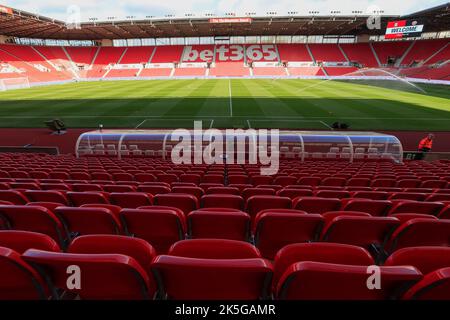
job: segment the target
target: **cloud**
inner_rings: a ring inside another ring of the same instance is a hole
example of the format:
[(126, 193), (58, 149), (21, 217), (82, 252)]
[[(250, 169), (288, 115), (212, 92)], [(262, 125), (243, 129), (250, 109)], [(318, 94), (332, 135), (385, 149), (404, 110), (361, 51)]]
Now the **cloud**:
[(238, 15), (243, 15), (247, 12), (254, 12), (258, 15), (264, 15), (269, 11), (274, 11), (280, 14), (286, 14), (290, 11), (296, 11), (301, 15), (308, 15), (309, 11), (314, 10), (326, 15), (335, 10), (350, 14), (354, 10), (360, 10), (364, 12), (372, 6), (378, 7), (386, 13), (396, 15), (410, 13), (447, 2), (440, 0), (430, 0), (425, 2), (421, 0), (398, 1), (386, 0), (271, 0), (162, 0), (72, 0), (67, 2), (59, 0), (8, 0), (4, 5), (62, 20), (66, 20), (68, 14), (66, 9), (71, 5), (79, 6), (82, 20), (87, 21), (89, 17), (97, 17), (100, 21), (112, 16), (123, 19), (127, 16), (134, 16), (138, 18), (144, 18), (150, 16), (163, 17), (168, 14), (172, 14), (182, 18), (187, 12), (202, 16), (206, 13), (214, 13), (220, 16), (228, 12), (234, 12)]

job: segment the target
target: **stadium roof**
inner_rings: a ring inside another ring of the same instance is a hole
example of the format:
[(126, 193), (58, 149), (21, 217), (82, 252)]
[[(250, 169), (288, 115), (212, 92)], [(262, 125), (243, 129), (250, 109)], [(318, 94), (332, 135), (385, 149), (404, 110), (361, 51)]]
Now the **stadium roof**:
[(150, 18), (145, 20), (99, 21), (81, 23), (78, 28), (68, 28), (65, 22), (10, 8), (0, 6), (0, 35), (27, 38), (81, 40), (152, 38), (214, 36), (290, 35), (357, 35), (361, 34), (378, 35), (383, 34), (388, 21), (396, 20), (401, 18), (416, 19), (420, 18), (424, 23), (426, 32), (450, 31), (450, 2), (443, 5), (404, 16), (381, 16), (381, 29), (369, 29), (366, 24), (369, 15), (361, 13), (356, 13), (352, 16), (339, 14), (326, 16), (322, 15), (292, 16), (245, 17), (240, 20), (222, 20), (226, 19), (240, 19), (236, 17), (226, 17), (213, 21), (215, 17), (193, 18), (195, 17), (179, 18), (170, 17), (158, 19)]

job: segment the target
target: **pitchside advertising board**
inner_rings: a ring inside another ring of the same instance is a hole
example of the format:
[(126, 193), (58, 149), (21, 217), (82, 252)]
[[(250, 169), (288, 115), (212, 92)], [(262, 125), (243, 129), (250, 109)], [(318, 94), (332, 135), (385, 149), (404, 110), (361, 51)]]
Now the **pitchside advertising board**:
[(401, 20), (395, 21), (388, 22), (385, 37), (385, 39), (399, 39), (411, 37), (419, 37), (423, 31), (424, 25), (420, 21), (416, 20)]

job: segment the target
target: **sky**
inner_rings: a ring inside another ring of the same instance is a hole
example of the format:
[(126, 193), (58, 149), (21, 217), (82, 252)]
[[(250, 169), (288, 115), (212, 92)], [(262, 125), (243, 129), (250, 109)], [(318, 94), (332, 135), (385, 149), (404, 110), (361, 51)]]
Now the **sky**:
[(88, 21), (92, 16), (100, 20), (106, 20), (109, 16), (118, 19), (125, 19), (130, 16), (134, 19), (146, 18), (148, 16), (163, 17), (170, 14), (181, 18), (187, 13), (193, 13), (198, 17), (202, 17), (206, 13), (211, 13), (221, 16), (228, 12), (234, 12), (238, 16), (242, 16), (247, 12), (253, 12), (263, 17), (268, 11), (274, 11), (280, 14), (286, 14), (291, 11), (295, 11), (300, 15), (308, 15), (309, 11), (313, 10), (325, 15), (330, 14), (330, 11), (339, 10), (343, 14), (350, 13), (354, 10), (359, 10), (365, 12), (370, 12), (374, 9), (384, 10), (384, 14), (395, 15), (406, 14), (443, 4), (449, 1), (435, 0), (409, 0), (405, 1), (397, 0), (67, 0), (3, 0), (3, 5), (61, 20), (66, 22), (73, 12), (79, 12), (82, 21)]

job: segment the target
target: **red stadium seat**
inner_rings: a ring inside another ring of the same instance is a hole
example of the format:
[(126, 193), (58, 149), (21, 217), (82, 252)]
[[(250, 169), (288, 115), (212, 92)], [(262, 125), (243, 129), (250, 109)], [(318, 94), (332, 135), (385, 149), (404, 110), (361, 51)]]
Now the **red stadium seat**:
[(25, 194), (27, 198), (31, 201), (36, 202), (46, 202), (59, 203), (66, 206), (69, 205), (69, 201), (65, 195), (62, 192), (53, 190), (28, 190), (30, 191), (25, 191)]
[(290, 198), (284, 197), (264, 195), (256, 195), (248, 198), (246, 202), (246, 212), (249, 213), (253, 220), (256, 215), (261, 211), (267, 209), (290, 209), (292, 206), (292, 202)]
[(370, 250), (377, 254), (381, 251), (382, 247), (395, 228), (399, 226), (400, 222), (398, 219), (391, 217), (373, 217), (351, 216), (337, 216), (323, 229), (321, 236), (321, 241), (349, 244), (360, 246)]
[(294, 263), (306, 261), (340, 264), (368, 266), (375, 263), (369, 252), (365, 249), (357, 246), (335, 243), (322, 243), (317, 242), (313, 243), (298, 243), (288, 245), (279, 250), (275, 257), (273, 266), (274, 268), (274, 273), (272, 282), (274, 291), (278, 282), (286, 270)]
[(207, 190), (206, 194), (225, 194), (236, 195), (240, 195), (240, 192), (238, 188), (232, 187), (211, 187)]
[(424, 193), (404, 192), (394, 192), (387, 198), (390, 200), (406, 200), (423, 201), (428, 196)]
[(434, 215), (438, 213), (445, 206), (439, 202), (429, 202), (411, 201), (405, 200), (407, 201), (400, 201), (392, 206), (388, 213), (388, 214), (401, 213), (415, 213), (430, 214)]
[(374, 216), (382, 216), (386, 215), (392, 204), (389, 200), (380, 200), (358, 199), (351, 199), (345, 203), (342, 208), (343, 211), (357, 211), (366, 212)]
[(67, 237), (63, 224), (60, 221), (54, 214), (44, 207), (32, 206), (19, 206), (14, 205), (10, 206), (0, 206), (0, 219), (6, 227), (7, 229), (29, 231), (45, 234), (49, 236), (58, 243), (60, 247), (64, 248)]
[(121, 193), (110, 193), (110, 200), (112, 204), (119, 206), (123, 208), (131, 208), (135, 209), (142, 206), (152, 205), (152, 196), (146, 193), (140, 192), (123, 192)]
[(150, 274), (150, 268), (152, 260), (156, 256), (156, 252), (152, 246), (147, 242), (138, 238), (119, 235), (87, 235), (83, 236), (79, 236), (73, 240), (68, 249), (68, 253), (95, 254), (121, 254), (129, 256), (135, 259), (142, 267), (146, 272)]
[(352, 196), (355, 198), (362, 198), (376, 200), (387, 200), (387, 199), (389, 195), (387, 192), (381, 191), (357, 191), (352, 194)]
[(104, 208), (80, 207), (76, 208), (72, 207), (59, 207), (55, 209), (55, 214), (58, 216), (65, 226), (73, 236), (95, 234), (119, 234), (123, 233), (121, 223), (117, 216), (108, 209)]
[(104, 191), (104, 190), (101, 185), (97, 184), (83, 183), (81, 184), (72, 184), (72, 189), (77, 192), (94, 191)]
[(169, 250), (168, 255), (191, 258), (210, 259), (242, 259), (261, 258), (259, 250), (249, 243), (241, 241), (220, 239), (192, 239), (190, 240), (182, 240), (175, 243)]
[[(67, 291), (71, 291), (79, 295), (81, 299), (100, 300), (125, 300), (148, 299), (153, 298), (152, 286), (150, 278), (136, 260), (128, 256), (119, 254), (86, 254), (56, 253), (30, 249), (23, 254), (23, 259), (28, 262), (40, 267), (50, 279), (55, 287)], [(79, 288), (67, 288), (67, 272), (70, 266), (77, 266), (82, 272), (81, 283)]]
[(169, 194), (159, 194), (155, 195), (154, 200), (154, 204), (157, 205), (168, 206), (172, 206), (180, 209), (186, 214), (191, 211), (195, 210), (199, 207), (197, 198), (195, 196), (187, 194), (181, 194), (171, 193)]
[(411, 265), (415, 267), (424, 274), (427, 274), (436, 270), (447, 267), (450, 267), (450, 247), (422, 246), (424, 247), (409, 247), (400, 249), (396, 251), (388, 257), (384, 264), (386, 266), (392, 266)]
[(275, 195), (275, 191), (274, 189), (266, 188), (245, 188), (242, 192), (241, 194), (245, 201), (246, 200), (252, 196), (261, 195)]
[(155, 248), (158, 253), (166, 253), (172, 244), (180, 240), (184, 239), (186, 228), (185, 218), (183, 214), (178, 211), (169, 209), (150, 210), (146, 209), (123, 209), (121, 215), (128, 235), (137, 237), (146, 240)]
[(276, 254), (280, 249), (289, 244), (305, 242), (316, 240), (325, 220), (320, 215), (301, 213), (280, 213), (275, 210), (272, 212), (268, 211), (260, 213), (256, 216), (253, 227), (255, 238), (255, 244), (261, 252), (262, 256), (269, 259), (273, 259)]
[(278, 284), (276, 294), (277, 298), (283, 300), (385, 300), (398, 298), (401, 293), (400, 290), (411, 286), (422, 278), (422, 274), (415, 268), (410, 266), (379, 267), (381, 284), (380, 289), (374, 290), (369, 288), (367, 284), (368, 277), (371, 273), (367, 266), (361, 266), (337, 264), (305, 261), (296, 263), (290, 266), (283, 275)]
[(450, 220), (441, 220), (417, 218), (418, 219), (412, 219), (404, 223), (398, 228), (394, 232), (391, 236), (386, 246), (387, 252), (393, 252), (402, 248), (408, 247), (431, 246), (450, 246)]
[(0, 300), (47, 300), (50, 296), (49, 290), (43, 278), (37, 271), (24, 261), (19, 253), (9, 248), (1, 247), (0, 245), (0, 274), (2, 274), (2, 281), (0, 281)]
[(265, 260), (257, 258), (249, 259), (201, 259), (162, 255), (157, 257), (154, 261), (152, 267), (158, 282), (159, 291), (159, 295), (165, 297), (176, 300), (254, 300), (268, 297), (269, 293), (269, 285), (272, 274), (272, 266)]
[(194, 196), (199, 200), (204, 195), (204, 191), (202, 188), (194, 186), (176, 186), (172, 187), (172, 192), (175, 193), (182, 193), (189, 194)]
[(67, 195), (69, 199), (74, 206), (80, 206), (86, 204), (106, 204), (110, 203), (105, 193), (99, 192), (67, 192)]
[(170, 193), (171, 192), (171, 188), (168, 186), (164, 185), (160, 184), (162, 185), (139, 185), (138, 187), (138, 191), (148, 193), (153, 195)]
[(10, 202), (16, 205), (22, 205), (27, 204), (28, 200), (21, 192), (14, 190), (0, 190), (0, 200)]
[(250, 225), (250, 216), (246, 213), (238, 211), (219, 210), (215, 211), (199, 210), (193, 211), (187, 215), (188, 234), (189, 238), (211, 238), (226, 239), (247, 241), (249, 237)]
[(285, 188), (276, 192), (277, 197), (278, 196), (285, 197), (289, 197), (290, 199), (294, 199), (298, 197), (313, 196), (313, 191), (312, 191), (309, 189), (297, 189)]
[(330, 198), (308, 197), (299, 197), (293, 200), (293, 208), (299, 210), (305, 211), (309, 213), (320, 214), (330, 211), (335, 211), (340, 209), (341, 203), (338, 198)]
[(402, 298), (405, 300), (449, 300), (450, 282), (450, 267), (439, 269), (424, 276), (423, 279), (416, 284), (410, 289), (408, 290)]
[(244, 208), (244, 200), (241, 196), (229, 194), (207, 194), (202, 197), (200, 202), (202, 208), (209, 208), (213, 207), (220, 208), (227, 208), (238, 209), (240, 210)]
[(322, 198), (336, 198), (340, 199), (344, 198), (348, 198), (350, 197), (350, 193), (349, 191), (339, 190), (317, 190), (314, 196)]
[(33, 232), (28, 231), (12, 230), (0, 230), (0, 247), (4, 247), (9, 248), (21, 254), (30, 248), (48, 251), (53, 251), (57, 252), (61, 250), (58, 244), (50, 237), (44, 234)]

